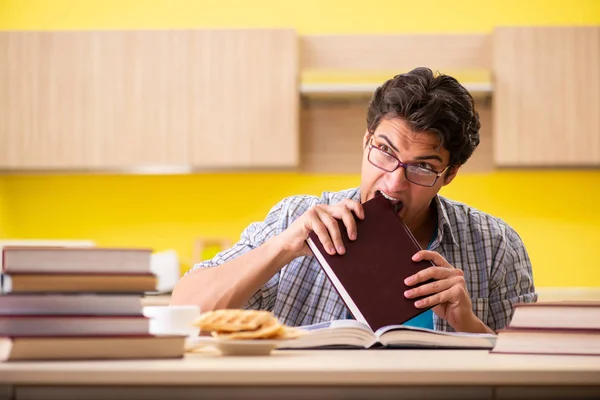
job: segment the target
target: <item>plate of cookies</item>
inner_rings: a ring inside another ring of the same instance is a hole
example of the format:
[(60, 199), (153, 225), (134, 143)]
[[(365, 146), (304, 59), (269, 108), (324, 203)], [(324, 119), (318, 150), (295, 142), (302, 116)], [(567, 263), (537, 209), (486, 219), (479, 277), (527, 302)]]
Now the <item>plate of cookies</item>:
[[(193, 325), (199, 327), (201, 336), (194, 338), (188, 343), (188, 347), (214, 346), (224, 355), (268, 355), (273, 350), (288, 342), (304, 335), (305, 331), (281, 324), (275, 316), (269, 311), (259, 310), (223, 309), (203, 313)], [(206, 336), (209, 332), (211, 336)]]

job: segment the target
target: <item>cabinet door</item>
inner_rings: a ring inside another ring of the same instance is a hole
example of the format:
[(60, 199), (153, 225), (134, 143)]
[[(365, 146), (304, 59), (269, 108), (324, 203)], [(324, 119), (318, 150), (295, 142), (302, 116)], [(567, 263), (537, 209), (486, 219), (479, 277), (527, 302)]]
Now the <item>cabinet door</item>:
[(493, 34), (494, 108), (494, 119), (495, 160), (498, 166), (600, 166), (600, 27), (518, 27), (496, 29)]
[(0, 169), (90, 169), (101, 170), (141, 168), (152, 170), (194, 166), (216, 168), (249, 167), (277, 167), (297, 165), (297, 48), (295, 31), (289, 30), (197, 30), (189, 31), (0, 32)]
[(90, 32), (0, 32), (0, 135), (1, 141), (0, 166), (10, 169), (105, 169), (130, 167), (179, 165), (188, 163), (187, 142), (188, 128), (185, 115), (189, 100), (187, 85), (191, 68), (187, 63), (187, 42), (191, 33), (181, 32), (120, 32), (114, 31)]
[(197, 100), (195, 109), (189, 111), (194, 114), (194, 128), (192, 132), (192, 165), (200, 169), (227, 168), (276, 168), (297, 167), (299, 163), (298, 92), (298, 41), (294, 30), (216, 30), (203, 32), (203, 42), (195, 44), (196, 48), (190, 53), (197, 72), (191, 84)]

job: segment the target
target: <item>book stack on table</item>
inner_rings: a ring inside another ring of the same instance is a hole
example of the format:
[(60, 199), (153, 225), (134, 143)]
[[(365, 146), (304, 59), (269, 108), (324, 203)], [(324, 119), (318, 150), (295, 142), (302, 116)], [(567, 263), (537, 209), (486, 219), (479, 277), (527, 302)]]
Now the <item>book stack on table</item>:
[(497, 342), (492, 352), (500, 353), (542, 354), (591, 355), (600, 356), (600, 301), (563, 301), (561, 302), (550, 302), (519, 304), (515, 306), (514, 314), (507, 328), (498, 332)]
[(0, 360), (108, 359), (171, 358), (183, 357), (185, 336), (157, 336), (149, 334), (149, 320), (142, 313), (142, 299), (144, 292), (156, 290), (157, 279), (150, 269), (151, 250), (134, 248), (8, 246), (3, 248), (2, 271), (0, 278)]

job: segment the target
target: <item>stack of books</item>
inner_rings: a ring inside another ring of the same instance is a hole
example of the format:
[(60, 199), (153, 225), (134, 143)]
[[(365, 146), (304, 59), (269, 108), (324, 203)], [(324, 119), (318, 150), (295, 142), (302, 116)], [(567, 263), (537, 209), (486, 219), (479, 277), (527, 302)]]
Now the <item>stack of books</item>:
[(565, 302), (554, 302), (523, 304), (516, 304), (512, 320), (507, 328), (498, 332), (497, 340), (492, 352), (499, 353), (587, 355), (600, 355), (600, 302), (595, 301), (575, 302), (563, 301)]
[(142, 297), (144, 292), (156, 290), (157, 278), (150, 270), (151, 250), (86, 247), (3, 247), (2, 270), (0, 278), (0, 360), (105, 359), (162, 358), (183, 357), (185, 341), (185, 336), (155, 336), (149, 334), (149, 320), (142, 314)]

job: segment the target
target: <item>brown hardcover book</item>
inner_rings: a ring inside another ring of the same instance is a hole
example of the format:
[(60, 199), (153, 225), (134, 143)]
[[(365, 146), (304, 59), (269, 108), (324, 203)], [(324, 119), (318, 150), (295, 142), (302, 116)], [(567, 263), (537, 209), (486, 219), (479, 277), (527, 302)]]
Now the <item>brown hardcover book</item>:
[(149, 334), (149, 319), (142, 315), (126, 316), (122, 315), (11, 315), (9, 316), (0, 316), (0, 335), (13, 336), (101, 336), (124, 335), (138, 335)]
[(528, 354), (576, 355), (600, 355), (600, 330), (596, 329), (547, 329), (507, 328), (498, 332), (496, 343), (491, 352), (495, 353)]
[(16, 272), (31, 273), (146, 273), (150, 272), (151, 249), (133, 248), (71, 247), (29, 246), (7, 246), (2, 249), (2, 271), (7, 274)]
[(562, 301), (556, 302), (520, 303), (515, 305), (514, 313), (509, 325), (512, 328), (538, 328), (561, 329), (596, 329), (600, 330), (600, 301)]
[(415, 299), (407, 299), (403, 293), (409, 288), (404, 283), (405, 278), (433, 265), (430, 261), (413, 262), (412, 256), (421, 249), (413, 235), (394, 210), (394, 205), (380, 194), (363, 204), (365, 219), (355, 218), (357, 226), (357, 239), (353, 241), (349, 240), (344, 222), (338, 221), (344, 245), (346, 250), (345, 254), (328, 255), (317, 235), (311, 231), (307, 242), (328, 277), (352, 314), (357, 320), (365, 323), (374, 331), (384, 326), (401, 324), (425, 311), (414, 306)]
[(8, 293), (0, 296), (0, 315), (125, 315), (142, 315), (142, 294), (116, 293)]
[(185, 336), (157, 336), (145, 335), (143, 336), (76, 337), (0, 337), (0, 361), (82, 360), (111, 359), (145, 359), (182, 358), (185, 350)]
[(54, 292), (70, 292), (74, 293), (78, 292), (119, 293), (139, 293), (156, 290), (157, 278), (155, 275), (149, 273), (145, 274), (115, 274), (111, 275), (105, 274), (45, 274), (41, 273), (35, 274), (15, 273), (13, 274), (2, 274), (0, 282), (0, 293)]

